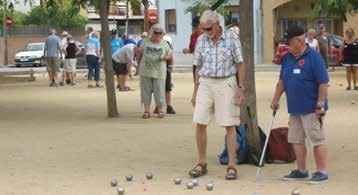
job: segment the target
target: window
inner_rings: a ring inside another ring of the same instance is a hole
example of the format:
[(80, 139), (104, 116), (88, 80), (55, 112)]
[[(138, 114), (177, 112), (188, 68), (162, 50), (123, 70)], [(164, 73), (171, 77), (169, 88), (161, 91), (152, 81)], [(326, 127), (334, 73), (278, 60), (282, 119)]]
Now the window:
[(176, 13), (174, 9), (170, 9), (172, 10), (165, 10), (165, 16), (166, 32), (169, 33), (176, 33)]
[(281, 22), (281, 30), (280, 28), (281, 33), (281, 37), (283, 37), (285, 32), (287, 31), (289, 26), (293, 25), (297, 25), (302, 27), (306, 32), (307, 28), (307, 20), (305, 19), (282, 19)]
[(332, 20), (330, 19), (315, 19), (314, 22), (314, 28), (317, 32), (318, 31), (319, 25), (322, 24), (325, 26), (325, 30), (330, 33), (332, 33)]

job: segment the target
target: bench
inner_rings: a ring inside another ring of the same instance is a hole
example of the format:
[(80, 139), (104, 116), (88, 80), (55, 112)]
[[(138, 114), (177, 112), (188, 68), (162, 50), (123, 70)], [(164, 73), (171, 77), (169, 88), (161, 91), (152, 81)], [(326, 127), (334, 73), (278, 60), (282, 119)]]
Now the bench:
[(35, 75), (34, 77), (35, 71), (31, 69), (30, 70), (20, 71), (12, 71), (0, 70), (0, 77), (3, 76), (11, 76), (22, 75), (26, 75), (24, 76), (28, 75), (28, 77), (27, 81), (32, 82), (36, 80), (36, 79)]

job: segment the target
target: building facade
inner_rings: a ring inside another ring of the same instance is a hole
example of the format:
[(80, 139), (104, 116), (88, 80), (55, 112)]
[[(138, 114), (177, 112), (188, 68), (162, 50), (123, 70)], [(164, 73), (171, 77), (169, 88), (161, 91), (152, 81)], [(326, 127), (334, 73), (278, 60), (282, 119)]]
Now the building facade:
[[(186, 2), (182, 0), (173, 0), (169, 1), (159, 0), (158, 3), (158, 11), (159, 23), (164, 27), (167, 34), (172, 38), (173, 42), (174, 52), (181, 52), (183, 48), (187, 48), (190, 40), (190, 36), (193, 31), (193, 27), (192, 20), (195, 15), (191, 13), (186, 13), (185, 11), (187, 7), (191, 6), (191, 3)], [(263, 44), (262, 33), (262, 13), (260, 7), (260, 0), (254, 0), (254, 19), (255, 23), (254, 27), (255, 35), (255, 60), (258, 64), (262, 62)], [(229, 17), (225, 19), (222, 15), (220, 18), (220, 25), (225, 28), (232, 22), (230, 21), (240, 22), (240, 16), (239, 18), (240, 9), (239, 0), (230, 0), (225, 4), (225, 8), (229, 13)]]
[(319, 18), (312, 17), (311, 11), (314, 6), (314, 0), (273, 0), (269, 1), (262, 1), (263, 15), (263, 38), (264, 42), (263, 46), (264, 54), (263, 52), (264, 63), (271, 63), (273, 59), (274, 55), (275, 47), (275, 42), (283, 38), (283, 34), (287, 29), (290, 24), (298, 24), (302, 26), (307, 30), (309, 29), (313, 29), (317, 30), (319, 24), (323, 24), (326, 26), (326, 30), (330, 33), (338, 35), (343, 36), (345, 31), (348, 27), (353, 27), (358, 34), (358, 16), (348, 16), (348, 21), (344, 22), (341, 18), (330, 17), (330, 18), (317, 17)]
[[(128, 27), (128, 34), (137, 37), (143, 32), (144, 26), (144, 8), (142, 4), (138, 7), (133, 8), (130, 4), (128, 9), (124, 0), (120, 0), (115, 3), (111, 3), (109, 13), (108, 20), (110, 29), (118, 29), (120, 33), (124, 33), (126, 28), (126, 21), (127, 9), (128, 11), (128, 20), (129, 18)], [(86, 25), (93, 27), (97, 31), (101, 31), (100, 17), (98, 12), (92, 7), (89, 7), (87, 11), (88, 24)], [(157, 13), (157, 7), (156, 0), (150, 0), (149, 13), (149, 18), (156, 17)], [(155, 18), (149, 21), (149, 22), (153, 23), (157, 20)]]

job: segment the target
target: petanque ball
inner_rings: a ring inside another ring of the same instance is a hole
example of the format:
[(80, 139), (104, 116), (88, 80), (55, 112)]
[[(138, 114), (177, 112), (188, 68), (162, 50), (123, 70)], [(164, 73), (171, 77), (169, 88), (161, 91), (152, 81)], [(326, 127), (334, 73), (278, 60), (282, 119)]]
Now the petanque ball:
[(147, 173), (146, 176), (147, 179), (149, 180), (153, 179), (153, 174), (151, 173)]
[(292, 191), (292, 195), (300, 195), (300, 192), (297, 188)]
[(214, 187), (214, 184), (212, 183), (208, 183), (206, 184), (206, 188), (208, 191), (212, 191)]
[(125, 191), (124, 188), (119, 187), (118, 189), (117, 187), (117, 192), (119, 195), (123, 195)]
[(133, 180), (133, 176), (131, 175), (127, 175), (126, 177), (125, 175), (126, 181), (132, 181)]
[(177, 178), (179, 177), (175, 178), (174, 177), (174, 182), (176, 185), (180, 185), (182, 181), (181, 178)]
[(110, 185), (111, 183), (112, 188), (113, 187), (117, 186), (118, 182), (116, 179), (112, 179)]
[(198, 184), (199, 184), (197, 179), (194, 179), (190, 182), (193, 183), (194, 187), (198, 186)]
[(194, 184), (192, 182), (188, 182), (186, 185), (187, 189), (193, 189), (194, 188)]

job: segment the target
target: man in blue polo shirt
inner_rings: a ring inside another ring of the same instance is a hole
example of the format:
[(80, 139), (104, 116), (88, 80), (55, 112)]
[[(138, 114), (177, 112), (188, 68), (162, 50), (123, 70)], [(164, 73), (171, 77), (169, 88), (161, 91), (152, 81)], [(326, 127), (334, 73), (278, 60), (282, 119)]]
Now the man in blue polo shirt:
[(112, 54), (116, 52), (116, 51), (122, 47), (123, 47), (123, 43), (121, 39), (119, 37), (118, 39), (118, 34), (116, 29), (112, 29), (111, 32), (111, 36), (110, 41)]
[(296, 180), (307, 179), (309, 176), (306, 164), (307, 149), (305, 143), (305, 138), (307, 138), (314, 148), (314, 157), (316, 164), (316, 171), (309, 180), (309, 183), (314, 184), (320, 183), (328, 181), (328, 175), (326, 171), (327, 153), (327, 149), (324, 132), (324, 115), (328, 108), (327, 93), (329, 79), (324, 60), (320, 54), (305, 44), (304, 30), (298, 26), (290, 26), (285, 35), (289, 49), (289, 53), (284, 56), (279, 79), (271, 106), (273, 110), (279, 109), (279, 102), (281, 95), (285, 92), (287, 99), (288, 112), (290, 116), (289, 121), (289, 126), (288, 139), (289, 143), (293, 144), (294, 150), (297, 160), (297, 169), (292, 171), (289, 175), (284, 176), (282, 180)]

